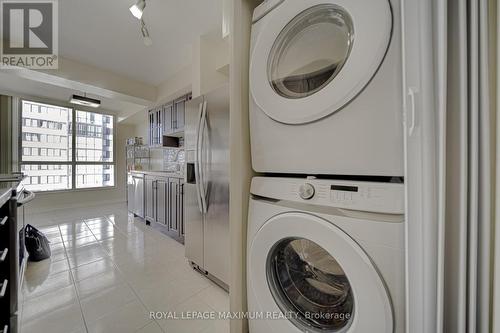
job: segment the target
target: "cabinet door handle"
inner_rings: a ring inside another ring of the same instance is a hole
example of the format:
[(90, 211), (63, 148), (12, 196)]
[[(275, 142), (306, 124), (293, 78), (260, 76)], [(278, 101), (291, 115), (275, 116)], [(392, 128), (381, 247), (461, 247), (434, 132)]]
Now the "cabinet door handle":
[(0, 226), (4, 226), (6, 223), (8, 219), (7, 215), (6, 217), (3, 218), (0, 223)]
[(0, 262), (4, 262), (6, 259), (8, 252), (8, 248), (6, 248), (1, 252), (0, 261)]
[(0, 294), (0, 298), (3, 298), (5, 296), (7, 288), (8, 282), (9, 281), (5, 279), (3, 283), (1, 285)]

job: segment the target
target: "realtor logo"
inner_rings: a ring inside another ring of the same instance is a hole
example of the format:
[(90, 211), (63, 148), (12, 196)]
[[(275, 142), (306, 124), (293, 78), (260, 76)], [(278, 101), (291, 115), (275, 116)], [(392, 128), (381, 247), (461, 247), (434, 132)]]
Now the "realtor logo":
[(0, 0), (1, 35), (2, 39), (0, 54), (0, 67), (25, 67), (33, 69), (58, 69), (58, 26), (57, 22), (58, 18), (58, 0)]

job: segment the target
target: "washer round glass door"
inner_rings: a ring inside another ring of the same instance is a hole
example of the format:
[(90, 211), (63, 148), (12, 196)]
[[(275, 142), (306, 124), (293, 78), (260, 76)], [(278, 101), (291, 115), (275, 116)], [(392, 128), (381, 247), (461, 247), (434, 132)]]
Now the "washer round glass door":
[(287, 238), (276, 244), (273, 250), (268, 256), (267, 279), (274, 297), (283, 312), (293, 309), (297, 313), (296, 323), (307, 329), (311, 327), (328, 332), (337, 332), (348, 327), (351, 323), (354, 310), (354, 298), (351, 286), (346, 275), (337, 261), (323, 248), (310, 240), (302, 238)]
[(258, 22), (260, 34), (256, 37), (252, 48), (250, 72), (250, 89), (255, 103), (270, 117), (279, 122), (294, 124), (305, 123), (320, 119), (340, 109), (358, 95), (375, 74), (382, 62), (390, 43), (392, 24), (392, 14), (389, 0), (332, 0), (328, 1), (312, 0), (310, 1), (285, 1)]
[(269, 322), (269, 328), (279, 332), (361, 332), (384, 333), (393, 332), (393, 320), (392, 309), (388, 293), (382, 280), (370, 259), (363, 250), (352, 238), (330, 222), (309, 213), (290, 212), (277, 215), (268, 220), (257, 233), (251, 244), (249, 252), (249, 290), (255, 297), (262, 313), (280, 313), (286, 316), (288, 320), (273, 320)]

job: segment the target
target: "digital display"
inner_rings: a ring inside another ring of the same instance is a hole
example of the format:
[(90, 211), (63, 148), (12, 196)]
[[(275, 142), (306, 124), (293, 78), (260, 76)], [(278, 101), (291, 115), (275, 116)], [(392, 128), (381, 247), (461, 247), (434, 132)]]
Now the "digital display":
[(336, 185), (332, 185), (331, 188), (332, 192), (334, 190), (339, 191), (354, 192), (358, 192), (358, 187), (356, 186), (350, 186)]

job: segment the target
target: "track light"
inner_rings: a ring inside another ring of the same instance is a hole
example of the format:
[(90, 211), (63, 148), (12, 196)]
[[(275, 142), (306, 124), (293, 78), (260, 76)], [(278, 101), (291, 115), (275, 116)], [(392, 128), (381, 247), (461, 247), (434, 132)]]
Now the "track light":
[(134, 17), (135, 17), (140, 20), (142, 18), (144, 10), (146, 6), (146, 4), (145, 0), (139, 0), (135, 3), (137, 4), (132, 5), (129, 9)]
[(153, 43), (152, 39), (149, 34), (149, 32), (145, 23), (142, 19), (141, 21), (141, 32), (143, 37), (143, 41), (146, 46), (151, 46)]
[(76, 95), (72, 95), (71, 100), (70, 98), (70, 103), (80, 105), (96, 108), (100, 107), (102, 101), (84, 96)]

